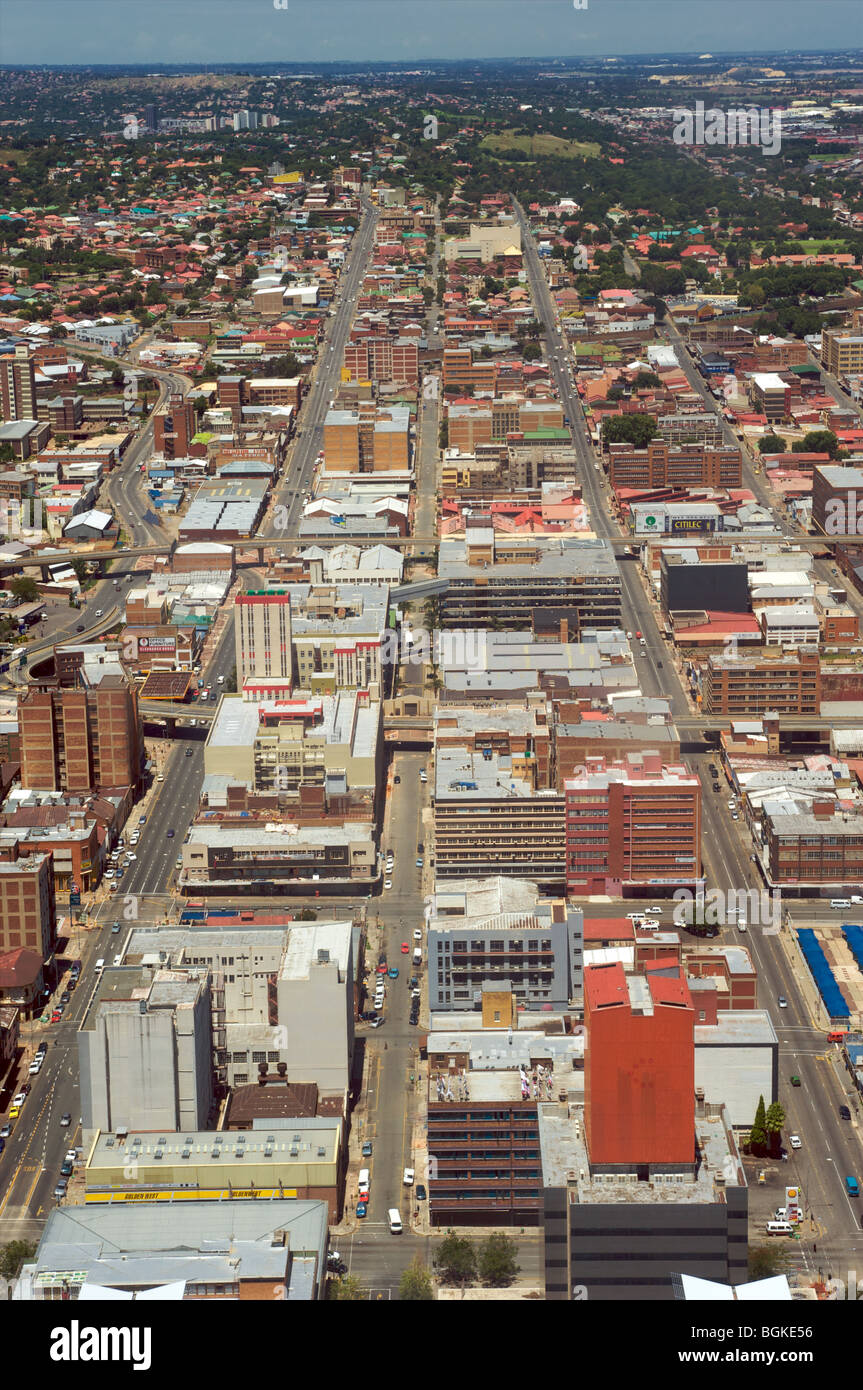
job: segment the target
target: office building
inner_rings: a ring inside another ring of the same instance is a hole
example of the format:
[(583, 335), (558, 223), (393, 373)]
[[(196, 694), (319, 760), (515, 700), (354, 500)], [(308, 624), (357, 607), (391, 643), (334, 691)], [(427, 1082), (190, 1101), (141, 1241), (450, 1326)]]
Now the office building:
[(586, 758), (584, 765), (563, 781), (566, 811), (566, 888), (570, 897), (597, 894), (621, 895), (625, 887), (636, 884), (691, 887), (701, 879), (701, 810), (699, 778), (683, 765), (663, 765), (661, 751), (644, 749), (611, 764), (602, 756)]
[(776, 651), (736, 656), (711, 654), (702, 670), (702, 710), (705, 715), (732, 715), (742, 719), (771, 712), (796, 715), (819, 715), (821, 702), (821, 667), (817, 648), (784, 648)]
[(673, 446), (664, 439), (654, 438), (644, 450), (622, 443), (613, 443), (608, 446), (608, 474), (611, 485), (616, 488), (644, 488), (741, 487), (742, 459), (740, 448), (727, 447), (711, 448), (699, 443), (690, 443)]
[(562, 888), (565, 874), (565, 798), (553, 788), (538, 787), (532, 758), (476, 751), (464, 746), (440, 746), (435, 761), (434, 811), (436, 870), (438, 880), (502, 876), (533, 880), (549, 887)]
[[(578, 1079), (575, 1071), (584, 1055), (581, 1035), (520, 1030), (514, 997), (484, 988), (483, 994), (500, 1006), (501, 1023), (482, 1029), (455, 1021), (437, 1026), (427, 1039), (429, 1071), (428, 1093), (429, 1215), (431, 1226), (537, 1226), (541, 1216), (543, 1189), (539, 1147), (539, 1110)], [(483, 1004), (484, 1023), (490, 1012)]]
[(621, 624), (621, 577), (611, 548), (603, 540), (582, 540), (495, 532), (489, 525), (467, 526), (464, 538), (444, 538), (439, 548), (438, 577), (449, 582), (439, 599), (442, 628), (502, 627), (530, 630), (536, 614), (540, 618), (551, 608), (568, 614), (571, 640), (577, 640), (582, 627), (619, 628)]
[(845, 329), (824, 329), (822, 333), (821, 364), (833, 376), (840, 378), (863, 372), (863, 336), (849, 332)]
[(353, 1056), (356, 977), (352, 926), (349, 920), (286, 924), (277, 920), (265, 925), (246, 922), (215, 927), (137, 928), (131, 933), (125, 957), (156, 978), (159, 971), (201, 972), (209, 978), (212, 1001), (212, 1043), (215, 1078), (220, 1092), (255, 1085), (262, 1069), (271, 1068), (294, 1083), (316, 1086), (325, 1101), (338, 1100), (341, 1115)]
[(694, 1080), (694, 1007), (680, 965), (660, 962), (639, 974), (626, 975), (620, 961), (585, 970), (585, 1104), (540, 1106), (538, 1119), (544, 1190), (543, 1219), (547, 1300), (670, 1301), (675, 1297), (674, 1275), (685, 1273), (735, 1284), (746, 1280), (748, 1195), (745, 1176), (724, 1105), (707, 1103)]
[[(582, 986), (583, 922), (581, 910), (568, 908), (564, 900), (540, 899), (538, 885), (500, 877), (488, 880), (447, 882), (434, 894), (427, 938), (430, 1013), (484, 1011), (490, 1003), (489, 991), (502, 991), (515, 999), (517, 1009), (540, 1011), (563, 1010), (580, 1001)], [(501, 1026), (492, 1013), (482, 1026)]]

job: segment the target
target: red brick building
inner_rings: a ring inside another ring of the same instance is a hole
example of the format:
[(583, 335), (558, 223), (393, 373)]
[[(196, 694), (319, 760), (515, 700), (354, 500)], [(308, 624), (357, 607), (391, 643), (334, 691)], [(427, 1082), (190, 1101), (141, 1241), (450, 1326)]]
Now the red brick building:
[(566, 807), (566, 878), (568, 895), (620, 894), (625, 884), (658, 884), (690, 887), (701, 876), (701, 812), (699, 779), (683, 765), (664, 765), (659, 752), (647, 750), (612, 764), (600, 757), (586, 759), (584, 767), (563, 782)]

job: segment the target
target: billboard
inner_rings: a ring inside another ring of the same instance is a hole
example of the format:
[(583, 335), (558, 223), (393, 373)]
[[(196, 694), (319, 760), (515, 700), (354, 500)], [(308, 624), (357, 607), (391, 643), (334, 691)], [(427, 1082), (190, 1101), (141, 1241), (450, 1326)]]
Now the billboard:
[(90, 1191), (85, 1194), (85, 1203), (124, 1203), (149, 1202), (254, 1200), (295, 1199), (298, 1194), (296, 1189), (283, 1188), (253, 1189), (171, 1189), (117, 1192), (106, 1191), (100, 1192)]
[(673, 534), (713, 533), (716, 529), (716, 517), (670, 517), (668, 531)]
[(152, 634), (150, 635), (141, 635), (138, 639), (138, 651), (140, 656), (151, 655), (169, 655), (174, 656), (176, 652), (176, 634)]
[(295, 184), (301, 182), (302, 176), (300, 171), (289, 172), (273, 176), (272, 181), (275, 185)]

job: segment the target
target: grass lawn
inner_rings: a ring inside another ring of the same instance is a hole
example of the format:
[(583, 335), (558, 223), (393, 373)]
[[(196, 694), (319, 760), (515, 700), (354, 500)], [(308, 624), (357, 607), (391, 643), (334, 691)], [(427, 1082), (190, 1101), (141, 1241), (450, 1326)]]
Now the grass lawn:
[(584, 158), (599, 157), (600, 147), (597, 143), (568, 140), (549, 134), (541, 133), (533, 136), (517, 134), (511, 129), (502, 131), (498, 134), (486, 136), (481, 143), (483, 148), (492, 152), (503, 153), (517, 149), (534, 157), (552, 155), (562, 158)]

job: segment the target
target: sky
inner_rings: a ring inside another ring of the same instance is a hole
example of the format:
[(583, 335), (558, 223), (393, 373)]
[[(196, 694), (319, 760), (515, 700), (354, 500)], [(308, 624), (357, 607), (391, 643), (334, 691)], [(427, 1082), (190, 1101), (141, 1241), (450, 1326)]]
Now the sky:
[(441, 59), (611, 55), (661, 53), (773, 52), (781, 44), (791, 49), (828, 50), (863, 45), (863, 6), (859, 0), (0, 0), (0, 62), (10, 64), (194, 62), (234, 63), (274, 61), (417, 61)]

